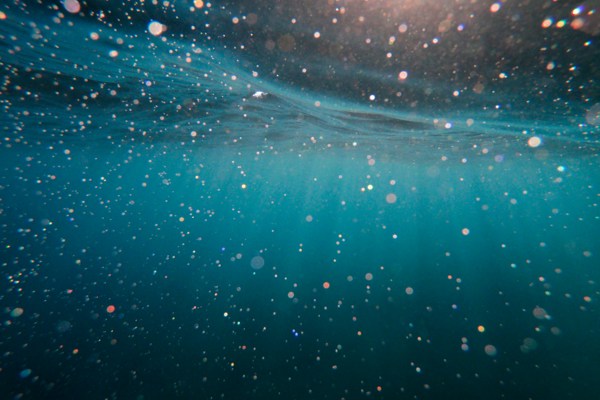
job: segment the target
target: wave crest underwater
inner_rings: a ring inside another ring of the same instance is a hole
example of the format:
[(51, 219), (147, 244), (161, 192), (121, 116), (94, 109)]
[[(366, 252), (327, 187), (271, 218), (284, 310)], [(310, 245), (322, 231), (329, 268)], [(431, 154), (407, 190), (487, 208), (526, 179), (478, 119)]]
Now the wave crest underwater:
[[(544, 27), (534, 6), (505, 4), (493, 13), (487, 5), (478, 3), (373, 1), (364, 3), (340, 2), (303, 6), (234, 2), (171, 2), (163, 4), (148, 2), (73, 1), (69, 2), (8, 4), (1, 27), (6, 92), (12, 96), (3, 102), (14, 128), (26, 131), (30, 122), (44, 126), (38, 137), (47, 139), (85, 135), (87, 139), (184, 140), (208, 146), (235, 145), (284, 146), (301, 150), (307, 147), (368, 145), (391, 150), (406, 158), (414, 153), (441, 155), (438, 148), (451, 145), (467, 152), (471, 144), (506, 147), (510, 143), (525, 143), (531, 135), (545, 135), (548, 146), (561, 152), (594, 152), (597, 147), (598, 119), (597, 84), (596, 46), (585, 46), (597, 33), (595, 15), (585, 19), (579, 29), (572, 28), (575, 19), (566, 5), (540, 6), (546, 15), (569, 15), (565, 28)], [(69, 127), (65, 127), (63, 108), (69, 109)], [(14, 41), (24, 36), (29, 38), (24, 46)], [(34, 118), (19, 118), (26, 109)], [(32, 103), (42, 111), (31, 110)], [(254, 93), (269, 93), (262, 98)]]

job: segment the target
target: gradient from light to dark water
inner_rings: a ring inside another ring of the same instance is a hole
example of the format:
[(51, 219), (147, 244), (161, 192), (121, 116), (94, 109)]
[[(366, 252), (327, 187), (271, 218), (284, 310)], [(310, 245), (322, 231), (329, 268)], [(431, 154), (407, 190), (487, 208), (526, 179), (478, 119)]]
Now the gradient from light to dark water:
[[(598, 55), (597, 2), (548, 3), (447, 1), (229, 2), (121, 2), (72, 0), (63, 2), (10, 2), (0, 6), (1, 131), (0, 162), (0, 307), (0, 397), (14, 399), (362, 399), (596, 399), (600, 390), (600, 317), (598, 312), (600, 268), (600, 200)], [(156, 37), (149, 32), (153, 20), (167, 29)]]

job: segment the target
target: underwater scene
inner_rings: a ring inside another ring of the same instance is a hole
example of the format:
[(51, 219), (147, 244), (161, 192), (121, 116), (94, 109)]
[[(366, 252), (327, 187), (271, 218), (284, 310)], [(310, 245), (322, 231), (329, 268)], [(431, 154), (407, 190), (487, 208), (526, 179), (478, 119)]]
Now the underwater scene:
[(300, 399), (600, 399), (600, 1), (524, 0), (145, 0), (4, 0), (0, 5), (0, 399)]

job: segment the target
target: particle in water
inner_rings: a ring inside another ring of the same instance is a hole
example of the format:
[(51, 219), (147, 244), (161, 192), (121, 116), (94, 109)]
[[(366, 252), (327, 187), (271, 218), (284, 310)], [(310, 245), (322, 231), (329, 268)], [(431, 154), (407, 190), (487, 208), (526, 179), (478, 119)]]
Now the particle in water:
[(536, 136), (534, 136), (528, 139), (528, 146), (532, 148), (536, 148), (541, 145), (542, 142), (540, 138)]
[(10, 313), (11, 317), (16, 318), (21, 316), (24, 312), (23, 308), (19, 307), (15, 307)]
[(70, 13), (77, 13), (81, 10), (81, 6), (78, 0), (63, 0), (63, 5), (66, 11)]
[(111, 314), (115, 312), (116, 308), (114, 305), (108, 305), (106, 309), (107, 313)]
[(30, 376), (32, 372), (32, 370), (28, 368), (27, 369), (23, 369), (19, 374), (20, 377), (24, 379)]
[(550, 317), (546, 311), (545, 309), (536, 306), (533, 310), (532, 313), (536, 319), (544, 320), (545, 319), (550, 319)]
[(405, 293), (408, 295), (412, 295), (414, 293), (414, 289), (412, 287), (408, 287), (405, 289)]
[(397, 197), (394, 193), (390, 193), (386, 195), (386, 201), (388, 204), (392, 204), (396, 202), (397, 201)]
[(251, 96), (254, 98), (258, 99), (262, 99), (268, 96), (268, 93), (266, 92), (261, 91), (257, 91)]
[(555, 336), (561, 335), (562, 331), (561, 332), (560, 328), (556, 327), (551, 327), (551, 329), (550, 330), (552, 334), (557, 335)]
[(523, 340), (523, 344), (520, 346), (520, 350), (524, 353), (528, 353), (537, 349), (538, 345), (537, 341), (535, 339), (531, 338), (528, 337)]
[(162, 33), (166, 31), (166, 26), (161, 23), (157, 21), (151, 21), (148, 25), (148, 30), (152, 35), (157, 36), (161, 35)]
[(470, 234), (470, 230), (467, 228), (463, 228), (461, 231), (462, 235), (466, 236)]
[(64, 320), (63, 321), (59, 321), (56, 325), (56, 328), (57, 332), (62, 333), (64, 333), (68, 331), (72, 328), (72, 324), (68, 321)]
[(586, 121), (587, 123), (593, 126), (600, 126), (600, 103), (595, 103), (586, 113), (586, 117), (585, 115)]
[(496, 356), (498, 352), (495, 346), (490, 344), (489, 344), (484, 347), (484, 349), (485, 353), (489, 356), (492, 357)]
[(265, 261), (263, 257), (259, 256), (256, 256), (251, 259), (250, 264), (253, 269), (258, 270), (264, 267)]

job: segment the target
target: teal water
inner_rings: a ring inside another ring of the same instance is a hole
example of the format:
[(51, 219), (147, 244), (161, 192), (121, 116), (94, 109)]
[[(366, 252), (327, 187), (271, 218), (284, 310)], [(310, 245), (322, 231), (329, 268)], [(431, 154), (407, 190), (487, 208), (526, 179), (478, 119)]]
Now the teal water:
[[(388, 67), (374, 62), (368, 74), (358, 60), (344, 66), (360, 82), (340, 89), (335, 73), (320, 85), (338, 54), (332, 50), (317, 61), (305, 53), (306, 64), (314, 74), (306, 83), (293, 74), (289, 36), (275, 43), (282, 51), (257, 64), (265, 50), (240, 51), (242, 32), (222, 23), (254, 5), (229, 2), (204, 15), (202, 33), (195, 37), (187, 32), (200, 10), (186, 11), (194, 2), (139, 6), (135, 14), (124, 5), (81, 1), (79, 13), (68, 13), (74, 2), (3, 4), (0, 22), (0, 65), (2, 69), (0, 172), (0, 245), (2, 326), (0, 330), (0, 392), (3, 398), (144, 399), (192, 398), (207, 399), (595, 399), (600, 391), (599, 294), (600, 181), (597, 76), (591, 61), (598, 53), (591, 21), (579, 31), (568, 27), (563, 41), (580, 70), (568, 83), (532, 68), (514, 83), (490, 80), (490, 90), (475, 94), (469, 82), (418, 77), (415, 66), (426, 67), (426, 59), (418, 59), (405, 84), (386, 77)], [(155, 37), (148, 32), (150, 20), (161, 20), (170, 30)], [(536, 10), (506, 5), (523, 19), (535, 19)], [(411, 100), (404, 103), (383, 100), (397, 89)], [(252, 34), (276, 36), (281, 26), (271, 24)], [(544, 16), (574, 8), (556, 4)], [(542, 88), (556, 97), (529, 97)], [(359, 94), (371, 84), (375, 100)], [(572, 49), (590, 40), (583, 53)], [(315, 16), (330, 15), (315, 5)], [(368, 57), (356, 47), (355, 58)]]

